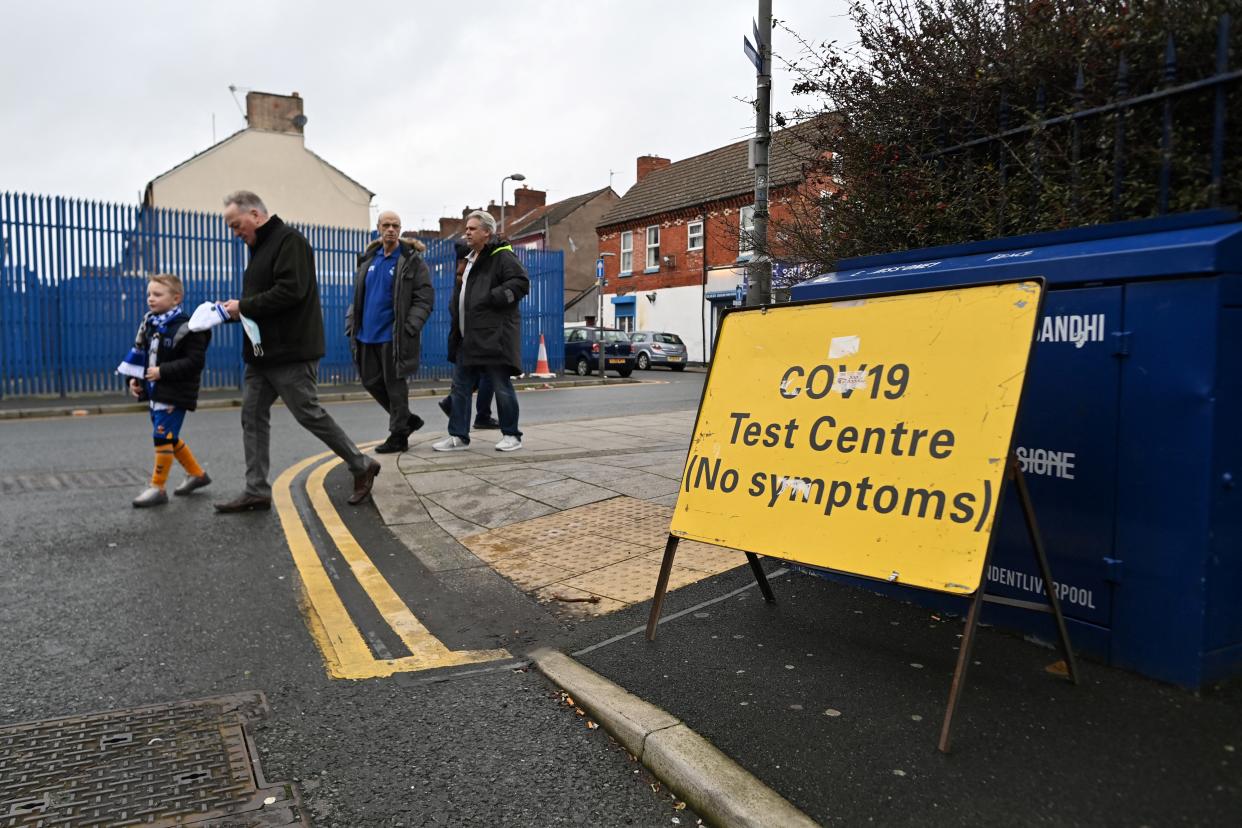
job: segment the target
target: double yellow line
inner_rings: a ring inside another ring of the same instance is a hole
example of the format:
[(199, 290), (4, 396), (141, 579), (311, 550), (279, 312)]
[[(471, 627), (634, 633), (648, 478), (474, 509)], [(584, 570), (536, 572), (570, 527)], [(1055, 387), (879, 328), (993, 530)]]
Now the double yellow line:
[[(327, 496), (324, 484), (327, 473), (342, 462), (329, 451), (303, 460), (281, 473), (273, 487), (273, 500), (302, 583), (300, 604), (311, 634), (323, 655), (329, 675), (334, 678), (361, 679), (510, 658), (507, 649), (451, 651), (419, 621), (360, 546)], [(317, 463), (321, 464), (307, 478), (309, 500), (330, 538), (375, 607), (412, 655), (390, 659), (376, 658), (344, 604), (313, 545), (293, 502), (292, 483), (303, 471)]]

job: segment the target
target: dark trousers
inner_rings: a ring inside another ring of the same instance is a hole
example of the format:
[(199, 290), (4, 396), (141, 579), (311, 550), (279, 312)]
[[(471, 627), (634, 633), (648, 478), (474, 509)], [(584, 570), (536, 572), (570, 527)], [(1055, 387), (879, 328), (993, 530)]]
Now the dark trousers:
[(465, 366), (454, 363), (451, 395), (451, 410), (448, 429), (449, 434), (460, 438), (468, 444), (470, 440), (470, 397), (475, 386), (485, 376), (490, 380), (495, 397), (501, 433), (521, 438), (522, 432), (518, 429), (519, 405), (507, 368), (497, 365), (475, 366)]
[[(476, 423), (490, 419), (491, 415), (491, 409), (494, 396), (494, 390), (490, 376), (483, 372), (478, 377), (474, 390), (477, 394), (476, 399)], [(442, 407), (449, 407), (451, 411), (452, 398), (451, 393), (445, 397), (441, 403)]]
[(391, 340), (383, 343), (358, 343), (357, 362), (361, 383), (365, 389), (389, 415), (389, 433), (400, 436), (407, 436), (410, 431), (409, 389), (406, 377), (397, 373)]
[(359, 475), (367, 470), (368, 460), (320, 404), (317, 397), (317, 361), (295, 362), (260, 367), (249, 363), (245, 368), (241, 415), (246, 471), (245, 494), (271, 498), (271, 488), (267, 479), (270, 465), (270, 410), (277, 398), (281, 399), (299, 424), (316, 436), (345, 461), (352, 474)]

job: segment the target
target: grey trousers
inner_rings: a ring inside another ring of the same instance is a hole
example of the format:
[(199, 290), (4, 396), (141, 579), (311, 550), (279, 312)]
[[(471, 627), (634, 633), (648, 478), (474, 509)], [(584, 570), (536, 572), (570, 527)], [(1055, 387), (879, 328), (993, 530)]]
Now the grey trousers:
[(270, 462), (270, 410), (277, 398), (281, 399), (300, 425), (313, 434), (345, 461), (352, 474), (358, 475), (366, 470), (369, 463), (353, 442), (319, 403), (317, 395), (317, 360), (264, 366), (246, 365), (244, 377), (241, 418), (246, 469), (245, 494), (262, 497), (271, 497), (271, 487), (268, 481)]
[(388, 341), (383, 343), (358, 343), (357, 363), (361, 382), (366, 390), (389, 415), (389, 433), (396, 435), (407, 435), (410, 431), (409, 388), (406, 376), (397, 375), (392, 343)]

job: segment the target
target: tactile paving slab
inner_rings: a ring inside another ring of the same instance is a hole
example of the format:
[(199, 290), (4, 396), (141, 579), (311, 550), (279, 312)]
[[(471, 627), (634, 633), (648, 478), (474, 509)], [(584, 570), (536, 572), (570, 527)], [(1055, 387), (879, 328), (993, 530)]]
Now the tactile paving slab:
[[(636, 498), (621, 496), (461, 538), (461, 543), (503, 576), (540, 601), (567, 615), (600, 615), (652, 597), (667, 538), (673, 508)], [(670, 591), (746, 563), (740, 551), (682, 540), (670, 574)]]
[(247, 725), (268, 713), (262, 694), (250, 693), (0, 726), (0, 827), (5, 828), (164, 826), (210, 826), (214, 828), (255, 828), (277, 826), (308, 826), (294, 785), (264, 781)]

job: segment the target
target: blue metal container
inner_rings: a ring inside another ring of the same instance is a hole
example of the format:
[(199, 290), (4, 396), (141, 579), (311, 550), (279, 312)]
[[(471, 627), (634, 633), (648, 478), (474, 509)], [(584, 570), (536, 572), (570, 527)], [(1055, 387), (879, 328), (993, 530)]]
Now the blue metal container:
[[(792, 300), (804, 300), (1042, 276), (1048, 288), (1015, 440), (1075, 646), (1112, 664), (1192, 688), (1242, 671), (1242, 495), (1236, 483), (1242, 471), (1242, 222), (1232, 210), (1203, 212), (842, 261), (840, 269), (792, 288)], [(1043, 593), (1015, 494), (1011, 491), (999, 524), (996, 550), (985, 581), (988, 594), (1042, 602)], [(1055, 641), (1051, 617), (1027, 610), (989, 603), (984, 619)], [(964, 609), (962, 599), (865, 581), (867, 587), (941, 609)]]

